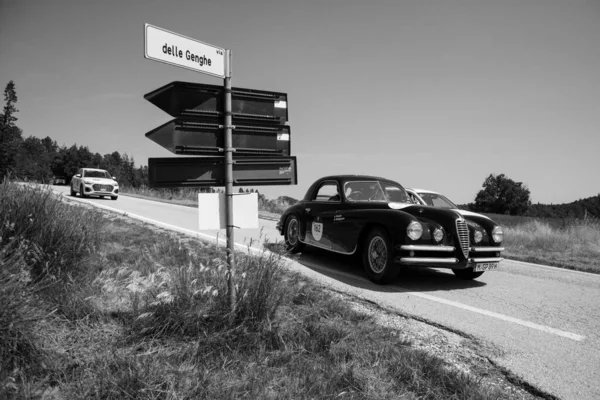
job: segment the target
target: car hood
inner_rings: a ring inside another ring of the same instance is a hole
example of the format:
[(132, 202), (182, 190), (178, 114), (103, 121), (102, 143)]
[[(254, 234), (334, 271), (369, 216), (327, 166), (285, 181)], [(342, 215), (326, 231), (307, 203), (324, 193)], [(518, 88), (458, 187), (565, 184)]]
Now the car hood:
[(83, 178), (83, 180), (87, 182), (91, 182), (95, 184), (114, 185), (112, 186), (117, 185), (117, 182), (112, 179), (104, 178)]
[(388, 206), (393, 209), (399, 210), (407, 213), (419, 219), (427, 219), (445, 226), (453, 226), (457, 219), (461, 219), (461, 215), (457, 211), (448, 209), (436, 208), (436, 207), (402, 203), (389, 203)]
[(453, 209), (453, 211), (455, 211), (461, 214), (462, 216), (467, 217), (479, 217), (483, 218), (490, 219), (490, 218), (486, 216), (481, 214), (459, 209)]

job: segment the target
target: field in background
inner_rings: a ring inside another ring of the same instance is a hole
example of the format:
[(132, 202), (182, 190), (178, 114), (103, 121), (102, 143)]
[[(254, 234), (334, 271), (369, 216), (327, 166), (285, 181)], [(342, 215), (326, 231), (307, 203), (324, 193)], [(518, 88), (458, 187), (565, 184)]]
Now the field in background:
[(506, 215), (487, 214), (492, 219), (503, 226), (505, 239), (504, 244), (505, 250), (504, 254), (506, 258), (555, 266), (570, 269), (595, 273), (600, 273), (600, 220), (594, 218), (574, 219), (542, 218), (523, 217)]
[[(241, 252), (236, 254), (237, 272), (233, 279), (239, 291), (235, 312), (229, 312), (224, 251), (215, 246), (80, 204), (67, 204), (66, 200), (44, 189), (6, 183), (0, 185), (0, 388), (1, 399), (171, 399), (294, 398), (393, 399), (491, 399), (534, 398), (511, 384), (490, 363), (457, 366), (414, 346), (410, 333), (377, 324), (374, 315), (355, 311), (348, 301), (283, 268), (281, 257), (272, 253), (253, 256)], [(464, 348), (477, 347), (468, 338)]]
[[(538, 218), (493, 214), (487, 215), (504, 227), (505, 240), (504, 244), (505, 250), (503, 254), (505, 258), (542, 264), (595, 273), (600, 273), (600, 220), (592, 218), (577, 219)], [(192, 189), (186, 189), (167, 191), (160, 191), (145, 189), (127, 190), (124, 194), (133, 195), (191, 206), (197, 206), (197, 191)], [(267, 199), (262, 196), (259, 200), (259, 215), (266, 218), (275, 219), (290, 205), (289, 201), (278, 199)]]

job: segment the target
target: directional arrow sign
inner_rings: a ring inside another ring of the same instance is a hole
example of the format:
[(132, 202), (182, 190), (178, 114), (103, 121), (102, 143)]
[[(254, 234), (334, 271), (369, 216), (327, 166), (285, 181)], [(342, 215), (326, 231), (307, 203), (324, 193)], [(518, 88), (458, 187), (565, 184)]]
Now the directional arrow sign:
[[(149, 158), (149, 184), (151, 188), (168, 187), (194, 187), (225, 186), (224, 161), (223, 157), (181, 157), (179, 158)], [(295, 185), (297, 181), (296, 157), (279, 157), (275, 158), (251, 158), (233, 159), (233, 186), (291, 185)]]
[[(143, 97), (175, 118), (186, 117), (184, 118), (224, 117), (224, 88), (221, 86), (175, 81), (153, 91)], [(279, 124), (284, 125), (288, 119), (287, 94), (283, 93), (232, 87), (232, 113), (235, 120), (234, 124), (253, 121), (260, 121), (260, 123)]]
[[(161, 146), (176, 154), (191, 155), (224, 155), (223, 148), (225, 147), (223, 127), (216, 118), (206, 118), (200, 122), (190, 119), (175, 119), (162, 125), (147, 133), (146, 136)], [(236, 156), (290, 156), (290, 136), (291, 130), (290, 126), (275, 125), (269, 126), (246, 125), (239, 125), (234, 118), (233, 122), (236, 127), (232, 136)]]

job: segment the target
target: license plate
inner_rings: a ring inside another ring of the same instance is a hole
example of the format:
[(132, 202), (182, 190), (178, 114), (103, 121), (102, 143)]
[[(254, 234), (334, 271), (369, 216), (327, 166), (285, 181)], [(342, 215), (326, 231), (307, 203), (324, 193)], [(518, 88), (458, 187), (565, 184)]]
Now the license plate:
[(498, 269), (499, 263), (495, 262), (496, 263), (484, 263), (476, 264), (474, 268), (474, 271), (486, 271)]

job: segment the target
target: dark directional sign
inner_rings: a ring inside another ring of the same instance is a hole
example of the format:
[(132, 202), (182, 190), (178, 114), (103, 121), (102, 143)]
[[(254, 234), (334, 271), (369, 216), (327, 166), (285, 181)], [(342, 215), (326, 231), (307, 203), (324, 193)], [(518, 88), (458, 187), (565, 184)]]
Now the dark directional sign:
[[(175, 118), (187, 117), (200, 118), (208, 116), (223, 117), (224, 113), (224, 87), (222, 86), (175, 81), (153, 91), (143, 97)], [(283, 93), (233, 87), (231, 92), (232, 100), (231, 111), (234, 118), (234, 124), (250, 121), (260, 121), (261, 123), (284, 124), (288, 119), (287, 94)]]
[[(223, 155), (224, 141), (224, 131), (219, 119), (210, 117), (199, 121), (192, 119), (175, 119), (147, 133), (147, 137), (163, 147), (176, 154), (191, 155)], [(233, 121), (234, 127), (232, 138), (236, 156), (290, 156), (290, 139), (291, 127), (283, 125), (258, 125), (238, 122), (234, 117)]]
[[(225, 178), (224, 157), (180, 157), (178, 158), (149, 158), (149, 183), (151, 188), (170, 187), (192, 187), (225, 186)], [(276, 158), (239, 158), (233, 160), (233, 186), (289, 185), (295, 185), (297, 181), (297, 170), (296, 157), (278, 157)]]

